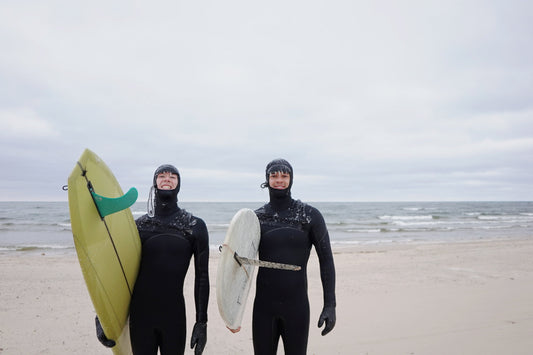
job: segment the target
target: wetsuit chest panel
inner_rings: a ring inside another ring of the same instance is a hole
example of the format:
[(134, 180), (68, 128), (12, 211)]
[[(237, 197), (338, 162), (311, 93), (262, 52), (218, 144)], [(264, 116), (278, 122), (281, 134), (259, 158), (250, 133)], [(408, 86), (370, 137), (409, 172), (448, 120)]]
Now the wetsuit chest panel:
[(174, 234), (162, 234), (151, 237), (143, 243), (142, 268), (148, 268), (162, 277), (180, 280), (184, 278), (190, 262), (192, 254), (192, 248), (190, 242), (182, 236)]
[(262, 295), (270, 299), (288, 300), (294, 297), (299, 297), (307, 292), (307, 285), (306, 268), (310, 253), (311, 244), (307, 235), (304, 231), (291, 228), (274, 228), (264, 227), (262, 231), (261, 239), (259, 249), (259, 258), (262, 260), (298, 265), (303, 268), (299, 271), (291, 271), (263, 268), (259, 268), (257, 278), (258, 295)]
[(157, 218), (140, 218), (137, 223), (142, 244), (142, 252), (141, 263), (134, 293), (136, 297), (152, 297), (156, 294), (158, 299), (167, 298), (173, 298), (182, 293), (183, 281), (186, 275), (194, 249), (194, 240), (187, 226), (183, 221), (187, 215), (179, 214), (173, 217), (174, 222)]
[(263, 268), (259, 268), (257, 276), (257, 287), (256, 298), (263, 299), (277, 300), (281, 302), (301, 301), (302, 297), (307, 298), (307, 282), (306, 269), (312, 245), (309, 226), (310, 220), (305, 216), (304, 209), (305, 205), (298, 201), (294, 201), (293, 207), (279, 214), (271, 210), (268, 205), (256, 212), (260, 221), (261, 229), (261, 238), (259, 248), (259, 258), (263, 260), (297, 265), (301, 266), (301, 270), (296, 272), (291, 271)]
[(296, 229), (287, 227), (275, 227), (267, 225), (261, 225), (261, 238), (259, 248), (259, 255), (260, 259), (270, 261), (297, 264), (303, 267), (307, 262), (311, 248), (311, 242), (306, 231)]
[(293, 201), (291, 207), (283, 211), (278, 212), (273, 210), (268, 204), (256, 211), (261, 227), (261, 238), (259, 248), (259, 255), (260, 259), (269, 261), (285, 263), (296, 264), (304, 268), (307, 262), (312, 244), (309, 231), (311, 219), (306, 213), (305, 208), (306, 205), (299, 201)]

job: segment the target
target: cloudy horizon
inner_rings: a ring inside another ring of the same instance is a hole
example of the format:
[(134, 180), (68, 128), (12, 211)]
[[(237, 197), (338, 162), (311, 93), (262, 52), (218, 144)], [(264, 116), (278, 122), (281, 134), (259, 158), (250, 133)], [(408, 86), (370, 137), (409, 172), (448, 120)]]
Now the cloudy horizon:
[(124, 190), (135, 185), (145, 201), (153, 172), (158, 165), (172, 162), (182, 174), (181, 201), (264, 201), (268, 194), (259, 188), (267, 162), (277, 157), (286, 158), (295, 168), (293, 197), (307, 201), (533, 201), (533, 51), (531, 47), (533, 3), (513, 0), (465, 1), (444, 2), (412, 0), (400, 3), (389, 0), (372, 2), (335, 0), (256, 3), (245, 1), (216, 2), (136, 1), (76, 3), (57, 1), (0, 2), (0, 172), (0, 201), (67, 201), (67, 193), (61, 189), (85, 147), (91, 149), (109, 165)]

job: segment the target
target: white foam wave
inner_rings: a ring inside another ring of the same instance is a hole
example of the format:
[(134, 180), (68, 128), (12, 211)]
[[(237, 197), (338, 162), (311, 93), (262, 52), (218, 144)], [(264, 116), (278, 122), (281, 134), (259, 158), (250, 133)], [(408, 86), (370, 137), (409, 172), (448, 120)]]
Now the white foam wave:
[(404, 220), (431, 220), (433, 219), (433, 215), (426, 215), (410, 216), (408, 215), (404, 216), (400, 216), (392, 215), (394, 216), (384, 215), (384, 216), (377, 217), (382, 220), (391, 220), (395, 221)]
[(348, 229), (347, 232), (354, 233), (379, 233), (383, 230), (381, 229)]

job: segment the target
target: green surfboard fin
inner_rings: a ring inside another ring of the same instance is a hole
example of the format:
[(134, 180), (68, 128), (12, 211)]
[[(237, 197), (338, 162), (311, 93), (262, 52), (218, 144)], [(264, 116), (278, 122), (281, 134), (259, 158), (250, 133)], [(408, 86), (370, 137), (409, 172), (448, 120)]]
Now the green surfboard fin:
[(138, 192), (136, 188), (132, 187), (127, 193), (120, 197), (114, 198), (110, 198), (99, 195), (91, 188), (90, 191), (100, 216), (102, 218), (109, 215), (126, 209), (133, 205), (136, 201), (138, 196)]

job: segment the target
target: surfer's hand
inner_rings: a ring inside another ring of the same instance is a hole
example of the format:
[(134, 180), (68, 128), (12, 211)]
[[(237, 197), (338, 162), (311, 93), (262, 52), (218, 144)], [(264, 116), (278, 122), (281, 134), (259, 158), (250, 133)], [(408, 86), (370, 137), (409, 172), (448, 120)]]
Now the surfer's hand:
[(110, 348), (115, 346), (116, 345), (115, 341), (107, 338), (101, 325), (98, 316), (95, 317), (96, 328), (96, 332), (98, 340), (106, 347)]
[(195, 348), (195, 355), (201, 355), (203, 351), (207, 341), (207, 324), (205, 323), (197, 322), (194, 326), (191, 339), (191, 349)]
[(322, 312), (319, 318), (318, 325), (319, 329), (324, 323), (326, 324), (321, 334), (323, 336), (330, 332), (334, 327), (336, 322), (336, 316), (335, 307), (331, 306), (328, 306), (323, 308)]

